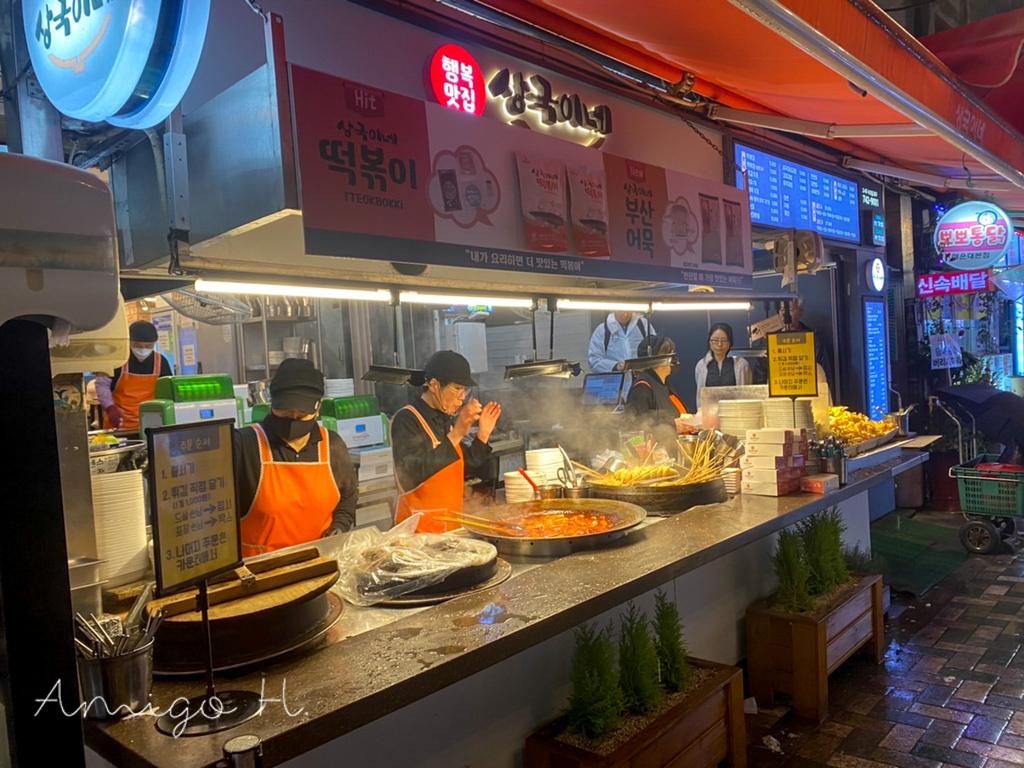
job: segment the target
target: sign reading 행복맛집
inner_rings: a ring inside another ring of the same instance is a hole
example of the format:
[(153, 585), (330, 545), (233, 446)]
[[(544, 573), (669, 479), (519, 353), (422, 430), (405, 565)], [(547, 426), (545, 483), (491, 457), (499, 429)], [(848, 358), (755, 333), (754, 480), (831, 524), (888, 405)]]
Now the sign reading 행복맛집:
[(768, 336), (769, 394), (772, 397), (817, 397), (817, 378), (813, 332), (793, 332), (776, 333)]
[(158, 594), (168, 594), (237, 567), (242, 561), (233, 466), (232, 419), (218, 421), (173, 426), (148, 430), (150, 503), (154, 537), (154, 556)]

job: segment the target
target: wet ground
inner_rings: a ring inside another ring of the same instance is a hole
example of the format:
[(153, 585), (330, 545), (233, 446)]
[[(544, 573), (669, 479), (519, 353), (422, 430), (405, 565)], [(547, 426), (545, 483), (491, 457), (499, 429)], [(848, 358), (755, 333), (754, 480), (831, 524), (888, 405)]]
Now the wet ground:
[[(994, 556), (970, 556), (963, 565), (920, 598), (895, 593), (886, 623), (887, 648), (884, 662), (877, 666), (867, 654), (856, 654), (829, 678), (829, 715), (820, 726), (797, 719), (780, 698), (775, 708), (747, 716), (748, 764), (753, 768), (875, 768), (882, 765), (906, 768), (936, 768), (943, 766), (999, 768), (1024, 765), (1024, 653), (1020, 653), (1024, 631), (1024, 540), (1017, 539)], [(953, 513), (921, 512), (917, 518), (927, 522), (958, 526), (961, 519)]]

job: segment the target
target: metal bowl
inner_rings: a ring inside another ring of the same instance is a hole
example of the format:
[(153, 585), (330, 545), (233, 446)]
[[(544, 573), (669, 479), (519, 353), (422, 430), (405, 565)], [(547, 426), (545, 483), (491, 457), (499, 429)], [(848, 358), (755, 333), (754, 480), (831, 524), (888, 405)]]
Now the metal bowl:
[(665, 515), (677, 513), (699, 505), (725, 502), (729, 497), (721, 477), (707, 482), (676, 486), (629, 486), (619, 487), (594, 484), (591, 488), (591, 497), (607, 499), (638, 505), (654, 515)]
[(562, 556), (578, 550), (600, 547), (625, 536), (629, 530), (643, 521), (648, 514), (642, 507), (620, 501), (593, 499), (558, 499), (554, 500), (539, 500), (499, 506), (481, 510), (477, 515), (499, 523), (514, 523), (530, 514), (560, 512), (597, 512), (617, 515), (619, 519), (615, 526), (609, 531), (557, 538), (544, 538), (512, 536), (497, 534), (488, 529), (477, 528), (468, 522), (463, 525), (470, 533), (495, 545), (500, 552), (516, 555), (543, 557), (553, 557)]

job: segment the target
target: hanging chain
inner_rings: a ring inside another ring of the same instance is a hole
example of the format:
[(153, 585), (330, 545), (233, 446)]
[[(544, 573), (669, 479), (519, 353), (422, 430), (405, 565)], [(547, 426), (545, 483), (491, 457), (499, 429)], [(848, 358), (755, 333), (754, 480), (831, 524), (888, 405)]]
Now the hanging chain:
[(264, 11), (257, 0), (243, 0), (254, 12), (258, 14), (265, 19), (269, 18), (268, 17), (267, 13)]

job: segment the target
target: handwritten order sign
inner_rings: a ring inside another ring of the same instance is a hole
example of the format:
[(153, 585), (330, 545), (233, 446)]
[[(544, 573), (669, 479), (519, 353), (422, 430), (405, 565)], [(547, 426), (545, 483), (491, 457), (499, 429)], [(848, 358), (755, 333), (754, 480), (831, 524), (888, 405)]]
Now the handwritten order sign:
[(814, 397), (818, 395), (814, 340), (814, 332), (808, 331), (776, 333), (768, 336), (769, 392), (770, 397)]
[(172, 593), (241, 565), (241, 546), (233, 463), (233, 419), (178, 425), (147, 430), (149, 457), (149, 490), (154, 538), (154, 557), (158, 595)]

